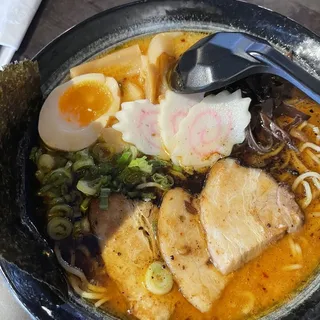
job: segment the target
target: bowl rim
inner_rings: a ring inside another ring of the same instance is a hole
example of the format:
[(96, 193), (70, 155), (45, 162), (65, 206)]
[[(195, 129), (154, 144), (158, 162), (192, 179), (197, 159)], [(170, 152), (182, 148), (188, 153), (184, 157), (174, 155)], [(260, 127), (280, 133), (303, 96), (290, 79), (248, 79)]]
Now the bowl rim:
[[(147, 3), (165, 3), (171, 0), (139, 0), (120, 5), (104, 10), (93, 15), (87, 18), (79, 23), (74, 25), (60, 34), (43, 47), (32, 59), (34, 61), (41, 60), (42, 56), (51, 51), (52, 51), (55, 46), (68, 35), (75, 33), (77, 33), (79, 29), (93, 21), (98, 20), (104, 16), (125, 8), (133, 7), (146, 4)], [(320, 44), (320, 36), (315, 33), (302, 25), (293, 19), (286, 16), (282, 14), (262, 6), (255, 4), (246, 2), (245, 0), (229, 0), (255, 10), (259, 10), (263, 12), (268, 12), (273, 16), (277, 17), (284, 21), (289, 21), (293, 25), (299, 26), (300, 31), (319, 42)], [(8, 284), (10, 290), (25, 309), (31, 315), (36, 319), (40, 319), (35, 313), (31, 311), (29, 305), (32, 304), (25, 300), (23, 296), (20, 293), (15, 287), (12, 281), (9, 276), (6, 272), (6, 266), (0, 262), (0, 269), (3, 274), (5, 279)], [(205, 0), (201, 2), (208, 3), (212, 2), (209, 0)], [(270, 311), (273, 312), (272, 308)]]
[[(168, 0), (137, 0), (120, 5), (115, 6), (97, 13), (74, 25), (64, 31), (54, 38), (41, 49), (33, 56), (31, 60), (35, 61), (40, 59), (43, 54), (50, 50), (52, 46), (56, 45), (56, 43), (62, 39), (65, 35), (73, 32), (90, 22), (96, 20), (100, 17), (122, 9), (147, 3), (153, 3), (162, 2), (164, 3)], [(320, 35), (318, 35), (313, 31), (307, 28), (298, 22), (294, 19), (278, 12), (263, 6), (247, 2), (244, 0), (232, 0), (235, 2), (241, 3), (249, 7), (254, 8), (258, 8), (269, 12), (274, 15), (298, 25), (303, 29), (305, 33), (311, 35), (316, 38), (320, 41)]]

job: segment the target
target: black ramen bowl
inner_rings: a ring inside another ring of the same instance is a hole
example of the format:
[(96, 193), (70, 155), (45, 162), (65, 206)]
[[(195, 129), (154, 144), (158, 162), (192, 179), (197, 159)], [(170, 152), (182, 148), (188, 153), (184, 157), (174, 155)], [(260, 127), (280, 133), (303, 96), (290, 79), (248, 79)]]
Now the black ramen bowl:
[[(292, 50), (295, 54), (295, 61), (308, 71), (320, 78), (320, 63), (319, 56), (311, 53), (320, 50), (320, 38), (292, 20), (273, 12), (251, 4), (233, 0), (151, 0), (149, 1), (140, 1), (102, 12), (76, 26), (56, 39), (43, 49), (34, 59), (38, 61), (41, 75), (42, 91), (45, 97), (67, 74), (70, 68), (94, 56), (103, 50), (111, 48), (133, 38), (148, 34), (173, 30), (205, 31), (209, 32), (222, 31), (242, 31), (265, 39), (281, 50)], [(89, 305), (85, 304), (70, 291), (70, 303), (64, 303), (46, 286), (8, 262), (1, 262), (2, 270), (13, 291), (25, 307), (35, 318), (44, 320), (49, 319), (116, 319), (115, 317), (96, 310)], [(273, 309), (261, 319), (318, 319), (320, 312), (320, 274), (315, 274), (291, 300), (283, 305)], [(22, 198), (26, 203), (20, 203), (21, 213), (26, 212), (31, 216), (35, 209), (33, 202), (33, 192), (28, 183), (28, 179), (33, 175), (32, 168), (28, 167), (26, 158), (20, 157), (17, 161), (17, 167), (14, 176), (22, 180), (16, 181), (16, 185), (22, 185)], [(11, 144), (17, 148), (24, 149), (19, 154), (27, 154), (35, 141), (37, 126), (36, 126), (39, 110), (34, 110), (29, 123), (28, 138), (22, 143), (12, 136)], [(7, 201), (6, 197), (0, 197), (0, 208), (3, 204), (2, 201)], [(313, 50), (303, 50), (307, 47)]]

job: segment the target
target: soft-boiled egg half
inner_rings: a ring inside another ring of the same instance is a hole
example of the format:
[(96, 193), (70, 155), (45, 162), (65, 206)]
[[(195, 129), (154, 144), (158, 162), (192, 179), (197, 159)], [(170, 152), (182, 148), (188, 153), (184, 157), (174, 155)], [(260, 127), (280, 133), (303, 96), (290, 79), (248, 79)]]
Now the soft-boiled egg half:
[(38, 128), (39, 134), (41, 138), (47, 146), (55, 149), (67, 151), (76, 151), (88, 147), (98, 139), (106, 125), (109, 117), (114, 115), (120, 109), (120, 92), (118, 84), (114, 78), (106, 77), (102, 74), (96, 73), (92, 73), (79, 76), (55, 88), (46, 99), (40, 112)]

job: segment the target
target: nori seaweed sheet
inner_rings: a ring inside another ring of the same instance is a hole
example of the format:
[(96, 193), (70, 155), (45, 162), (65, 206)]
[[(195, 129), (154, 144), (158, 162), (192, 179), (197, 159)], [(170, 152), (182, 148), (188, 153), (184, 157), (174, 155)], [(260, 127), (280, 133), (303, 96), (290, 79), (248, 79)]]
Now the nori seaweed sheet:
[(0, 259), (4, 259), (8, 262), (13, 264), (39, 281), (49, 286), (60, 298), (67, 299), (67, 282), (56, 260), (55, 256), (45, 240), (40, 234), (32, 223), (27, 214), (26, 205), (26, 190), (25, 171), (26, 157), (29, 153), (28, 146), (30, 140), (26, 141), (26, 131), (39, 111), (42, 101), (42, 95), (40, 87), (40, 77), (37, 63), (28, 60), (10, 65), (0, 72), (0, 199)]

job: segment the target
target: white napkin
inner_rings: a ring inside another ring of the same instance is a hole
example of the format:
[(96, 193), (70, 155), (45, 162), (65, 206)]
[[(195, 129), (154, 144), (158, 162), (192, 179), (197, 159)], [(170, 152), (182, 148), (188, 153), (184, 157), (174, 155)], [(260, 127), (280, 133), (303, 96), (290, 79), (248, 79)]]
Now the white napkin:
[(42, 0), (0, 0), (0, 47), (1, 45), (0, 54), (0, 67), (10, 62), (12, 57), (14, 53), (18, 49), (29, 26)]

